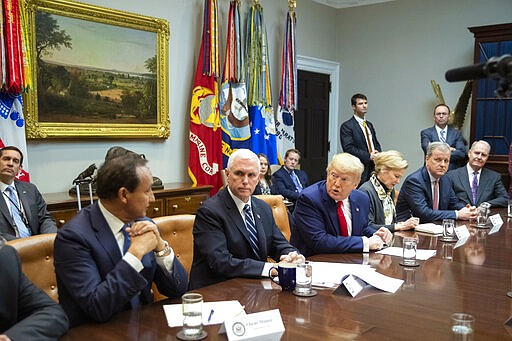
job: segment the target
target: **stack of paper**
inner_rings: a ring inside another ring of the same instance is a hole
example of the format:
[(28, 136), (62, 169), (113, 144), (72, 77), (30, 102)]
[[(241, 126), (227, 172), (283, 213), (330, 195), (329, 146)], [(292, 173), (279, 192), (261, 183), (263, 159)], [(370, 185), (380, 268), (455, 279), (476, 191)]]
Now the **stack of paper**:
[[(403, 248), (401, 247), (389, 247), (382, 250), (376, 252), (376, 253), (394, 256), (397, 256), (402, 257), (403, 255)], [(436, 255), (436, 250), (422, 249), (418, 249), (416, 255), (416, 259), (419, 260), (426, 260)]]
[(442, 234), (443, 232), (443, 228), (441, 225), (437, 225), (432, 223), (426, 223), (424, 224), (420, 224), (417, 226), (415, 228), (416, 231), (425, 233), (434, 234)]

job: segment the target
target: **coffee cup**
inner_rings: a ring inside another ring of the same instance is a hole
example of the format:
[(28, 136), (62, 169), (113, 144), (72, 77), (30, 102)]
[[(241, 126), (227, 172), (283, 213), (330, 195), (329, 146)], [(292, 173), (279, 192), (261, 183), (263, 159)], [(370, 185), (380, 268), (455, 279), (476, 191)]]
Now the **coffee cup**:
[[(269, 270), (269, 276), (272, 281), (281, 286), (283, 291), (294, 291), (296, 284), (296, 264), (290, 263), (283, 263), (278, 264), (270, 269)], [(272, 269), (276, 269), (278, 274), (276, 281), (276, 276), (272, 275)]]

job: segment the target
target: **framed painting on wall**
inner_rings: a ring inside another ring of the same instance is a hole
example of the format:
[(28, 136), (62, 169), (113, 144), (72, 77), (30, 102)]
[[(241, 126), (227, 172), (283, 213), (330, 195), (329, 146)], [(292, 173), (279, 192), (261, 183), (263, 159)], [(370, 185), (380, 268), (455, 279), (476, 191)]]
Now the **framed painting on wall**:
[(168, 138), (170, 133), (170, 125), (168, 109), (168, 57), (169, 23), (165, 20), (75, 2), (52, 0), (24, 0), (22, 9), (26, 17), (29, 42), (29, 57), (31, 68), (32, 87), (25, 95), (26, 136), (31, 139), (56, 138)]

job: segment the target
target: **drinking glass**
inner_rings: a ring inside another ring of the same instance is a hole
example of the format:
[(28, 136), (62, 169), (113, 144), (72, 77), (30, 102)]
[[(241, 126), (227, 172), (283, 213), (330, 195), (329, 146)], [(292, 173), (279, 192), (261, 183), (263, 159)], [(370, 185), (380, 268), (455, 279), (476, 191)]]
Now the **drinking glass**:
[(512, 199), (509, 199), (508, 202), (508, 214), (507, 214), (509, 218), (512, 218)]
[(451, 315), (451, 326), (452, 336), (454, 340), (473, 340), (473, 330), (474, 318), (472, 315), (464, 313), (455, 313)]
[(183, 328), (177, 335), (178, 338), (184, 340), (198, 340), (206, 337), (206, 333), (203, 329), (202, 320), (202, 315), (203, 297), (200, 293), (185, 293), (182, 297)]
[(445, 241), (454, 241), (456, 240), (455, 229), (455, 221), (452, 219), (443, 219), (442, 223), (443, 227), (443, 236), (442, 240)]
[(400, 261), (400, 265), (407, 266), (417, 266), (420, 264), (416, 261), (417, 247), (417, 242), (416, 238), (408, 237), (404, 237), (403, 240), (403, 258), (401, 262)]
[(307, 260), (306, 262), (297, 264), (296, 273), (296, 286), (294, 292), (294, 294), (301, 296), (310, 296), (315, 293), (312, 289), (312, 266)]
[(483, 205), (482, 203), (477, 209), (477, 227), (480, 228), (484, 228), (486, 227), (489, 214), (489, 209), (487, 205)]

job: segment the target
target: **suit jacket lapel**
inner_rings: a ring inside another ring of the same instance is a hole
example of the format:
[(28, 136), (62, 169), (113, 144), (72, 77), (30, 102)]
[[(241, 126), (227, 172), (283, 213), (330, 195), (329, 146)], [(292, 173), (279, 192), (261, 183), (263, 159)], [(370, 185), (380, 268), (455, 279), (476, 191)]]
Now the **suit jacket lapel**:
[(13, 220), (9, 210), (5, 201), (6, 200), (8, 200), (2, 192), (3, 200), (0, 200), (0, 211), (4, 216), (5, 220), (9, 223), (11, 229), (14, 229)]
[(121, 252), (118, 245), (116, 240), (106, 220), (101, 212), (97, 203), (96, 202), (91, 210), (91, 226), (95, 233), (95, 236), (99, 245), (101, 245), (104, 250), (108, 255), (114, 266), (122, 257)]
[(252, 210), (258, 234), (258, 239), (259, 253), (260, 257), (265, 258), (268, 253), (265, 235), (265, 231), (263, 225), (262, 217), (262, 213), (260, 205), (254, 201), (252, 201)]
[(361, 220), (360, 215), (360, 211), (359, 204), (356, 202), (352, 200), (352, 196), (350, 195), (349, 194), (349, 199), (351, 215), (351, 222), (352, 230), (350, 235), (355, 235), (359, 236), (361, 235), (361, 231), (359, 229), (360, 225), (361, 227), (360, 220)]
[(337, 205), (335, 201), (327, 194), (325, 186), (325, 182), (320, 188), (321, 193), (321, 197), (327, 212), (330, 220), (330, 224), (325, 228), (331, 229), (330, 233), (337, 236), (340, 235), (340, 231), (339, 222), (337, 214)]
[[(429, 200), (429, 202), (427, 204), (431, 207), (433, 206), (432, 187), (432, 185), (428, 171), (426, 167), (423, 167), (422, 170), (422, 175), (424, 182), (426, 185), (427, 193), (427, 197)], [(439, 190), (439, 191), (441, 195), (441, 187)], [(441, 200), (440, 197), (439, 200)]]
[(470, 182), (473, 180), (468, 178), (467, 168), (465, 166), (458, 169), (458, 177), (461, 182), (463, 187), (467, 194), (470, 201), (474, 204), (472, 196), (472, 190)]
[(35, 226), (39, 224), (34, 224), (34, 222), (30, 220), (32, 216), (30, 206), (30, 201), (34, 199), (29, 198), (23, 182), (19, 181), (16, 180), (16, 187), (18, 196), (22, 204), (24, 212), (25, 218), (27, 219), (29, 226), (26, 226), (33, 231), (31, 232), (34, 233), (39, 232), (33, 230), (32, 226)]
[[(489, 188), (493, 189), (492, 188), (490, 185), (489, 181), (489, 177), (485, 176), (487, 175), (486, 169), (484, 168), (482, 168), (480, 174), (480, 176), (477, 190), (476, 197), (478, 203), (480, 198), (483, 194), (484, 189)], [(476, 205), (476, 203), (473, 204)]]

